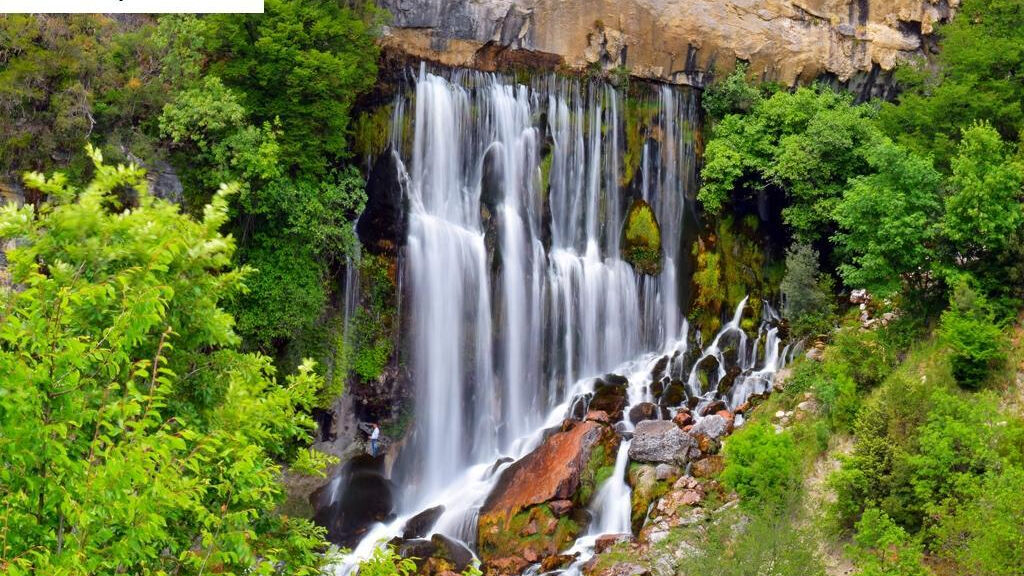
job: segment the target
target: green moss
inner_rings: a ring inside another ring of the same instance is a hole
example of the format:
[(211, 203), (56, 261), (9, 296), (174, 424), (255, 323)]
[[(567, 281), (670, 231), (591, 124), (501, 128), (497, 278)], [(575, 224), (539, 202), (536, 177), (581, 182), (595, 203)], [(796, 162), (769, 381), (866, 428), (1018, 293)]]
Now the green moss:
[(589, 503), (599, 484), (598, 479), (598, 473), (601, 468), (609, 465), (609, 459), (608, 452), (603, 444), (597, 444), (592, 450), (585, 469), (581, 474), (580, 485), (574, 499), (577, 505), (584, 507)]
[(542, 158), (540, 166), (540, 191), (543, 201), (546, 202), (549, 195), (550, 175), (553, 158), (553, 154), (550, 152)]
[(628, 186), (640, 170), (643, 153), (643, 148), (648, 136), (657, 136), (657, 134), (651, 134), (650, 129), (660, 109), (657, 101), (645, 94), (627, 96), (624, 109), (625, 115), (625, 144), (622, 162), (622, 175), (620, 183), (623, 186)]
[(652, 209), (645, 201), (639, 199), (634, 201), (628, 213), (625, 227), (622, 251), (624, 260), (630, 263), (637, 271), (649, 275), (658, 275), (661, 270), (661, 233), (659, 225)]
[(345, 367), (363, 381), (370, 381), (378, 379), (393, 356), (395, 339), (394, 330), (397, 307), (393, 260), (381, 255), (365, 254), (359, 263), (362, 295), (360, 305), (351, 319), (350, 338), (344, 343)]
[(388, 147), (391, 130), (391, 122), (393, 115), (393, 105), (389, 104), (366, 111), (358, 115), (353, 123), (352, 149), (360, 157), (373, 159), (380, 155)]

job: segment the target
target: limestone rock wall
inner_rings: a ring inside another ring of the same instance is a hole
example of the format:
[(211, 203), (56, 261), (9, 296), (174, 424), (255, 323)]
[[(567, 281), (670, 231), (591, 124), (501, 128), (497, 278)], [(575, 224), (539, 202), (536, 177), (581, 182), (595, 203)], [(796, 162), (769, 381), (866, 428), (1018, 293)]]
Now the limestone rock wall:
[(708, 72), (730, 70), (736, 59), (750, 61), (752, 72), (767, 80), (791, 84), (829, 75), (844, 83), (864, 74), (890, 70), (900, 61), (922, 53), (935, 24), (951, 18), (960, 0), (382, 0), (382, 5), (393, 14), (384, 42), (413, 56), (452, 65), (486, 69), (533, 60), (549, 66), (560, 65), (575, 69), (612, 70), (624, 66), (633, 76), (700, 86), (708, 79)]

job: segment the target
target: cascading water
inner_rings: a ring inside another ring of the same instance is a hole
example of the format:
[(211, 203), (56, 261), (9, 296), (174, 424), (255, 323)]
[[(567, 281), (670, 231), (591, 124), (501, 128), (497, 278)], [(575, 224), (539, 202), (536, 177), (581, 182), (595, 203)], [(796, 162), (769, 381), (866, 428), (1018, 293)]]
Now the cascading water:
[[(513, 442), (539, 425), (539, 416), (562, 400), (565, 383), (608, 369), (647, 350), (675, 341), (682, 318), (676, 295), (674, 263), (679, 241), (665, 242), (665, 271), (658, 279), (640, 275), (618, 255), (624, 207), (629, 201), (621, 186), (620, 145), (622, 96), (611, 87), (550, 77), (528, 88), (489, 74), (455, 72), (447, 77), (428, 73), (423, 66), (415, 82), (411, 157), (402, 159), (409, 173), (410, 225), (406, 258), (411, 297), (411, 366), (418, 391), (416, 429), (409, 459), (400, 468), (406, 504), (416, 506), (447, 486), (454, 473), (490, 455), (510, 450)], [(656, 216), (663, 221), (667, 239), (679, 236), (685, 187), (692, 184), (692, 123), (695, 117), (692, 94), (665, 87), (650, 105), (659, 106), (661, 153), (647, 159), (656, 169), (647, 192)]]
[[(422, 65), (415, 79), (414, 95), (396, 102), (391, 148), (406, 151), (399, 162), (409, 200), (409, 231), (403, 260), (411, 306), (407, 330), (409, 363), (417, 391), (414, 431), (396, 466), (395, 479), (403, 491), (399, 519), (373, 529), (339, 570), (346, 575), (383, 538), (393, 537), (411, 514), (440, 503), (446, 508), (433, 530), (472, 542), (477, 510), (506, 464), (494, 465), (501, 455), (518, 459), (542, 442), (544, 430), (562, 422), (576, 399), (593, 391), (593, 377), (611, 369), (628, 376), (628, 406), (651, 401), (651, 366), (665, 354), (685, 357), (689, 343), (679, 292), (685, 202), (695, 187), (695, 100), (692, 92), (663, 85), (639, 104), (654, 110), (643, 133), (643, 153), (631, 182), (624, 182), (623, 142), (627, 127), (624, 96), (613, 87), (550, 76), (523, 87), (496, 75), (460, 71), (432, 74)], [(662, 229), (662, 273), (655, 277), (641, 275), (620, 257), (620, 238), (627, 207), (640, 198), (650, 204)], [(629, 442), (621, 442), (613, 475), (598, 491), (590, 507), (595, 519), (576, 551), (591, 550), (597, 534), (630, 531), (630, 493), (625, 480)], [(757, 371), (756, 349), (744, 363), (743, 385), (735, 387), (731, 402), (777, 368), (779, 354), (777, 332), (762, 323), (767, 362)], [(746, 300), (699, 358), (714, 356), (721, 361), (720, 339), (733, 334), (741, 339), (740, 357), (747, 358), (745, 333), (739, 327)], [(413, 110), (412, 123), (403, 122), (405, 110)]]

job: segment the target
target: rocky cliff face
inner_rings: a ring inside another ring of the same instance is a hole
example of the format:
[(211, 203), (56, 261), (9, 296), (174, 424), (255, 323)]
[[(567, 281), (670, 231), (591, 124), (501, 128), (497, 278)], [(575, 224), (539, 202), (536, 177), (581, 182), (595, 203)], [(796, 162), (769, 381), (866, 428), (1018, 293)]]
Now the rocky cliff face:
[(634, 76), (701, 87), (713, 72), (731, 69), (737, 59), (749, 61), (753, 72), (765, 80), (792, 84), (830, 75), (843, 83), (891, 69), (899, 62), (922, 53), (935, 24), (950, 19), (960, 0), (381, 0), (394, 17), (384, 42), (413, 56), (452, 65), (487, 69), (526, 63), (594, 70), (626, 69)]

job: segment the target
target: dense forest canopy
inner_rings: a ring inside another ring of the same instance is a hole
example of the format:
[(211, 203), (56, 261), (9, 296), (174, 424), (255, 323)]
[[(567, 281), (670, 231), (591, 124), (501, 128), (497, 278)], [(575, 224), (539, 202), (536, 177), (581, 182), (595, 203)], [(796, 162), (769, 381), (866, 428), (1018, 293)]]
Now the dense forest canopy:
[[(320, 474), (332, 459), (310, 449), (313, 410), (335, 400), (347, 378), (377, 379), (394, 350), (382, 327), (394, 321), (393, 294), (382, 289), (389, 265), (369, 257), (360, 264), (374, 291), (356, 317), (354, 338), (340, 344), (332, 314), (342, 266), (358, 249), (353, 223), (366, 204), (365, 184), (355, 156), (353, 106), (376, 83), (382, 13), (370, 1), (266, 0), (262, 16), (0, 15), (0, 188), (22, 192), (25, 205), (6, 204), (0, 212), (0, 239), (5, 251), (0, 291), (0, 572), (15, 574), (209, 573), (318, 574), (332, 559), (322, 528), (282, 513), (281, 469)], [(787, 243), (780, 289), (787, 330), (824, 350), (820, 357), (797, 360), (786, 387), (767, 406), (785, 408), (811, 397), (823, 407), (820, 416), (785, 430), (771, 428), (767, 407), (726, 442), (721, 482), (739, 496), (747, 529), (708, 528), (704, 548), (677, 567), (680, 574), (823, 574), (821, 549), (836, 543), (860, 575), (1024, 575), (1024, 417), (1019, 396), (1024, 284), (1024, 4), (1020, 0), (963, 0), (956, 18), (938, 28), (939, 52), (899, 66), (895, 100), (855, 103), (853, 96), (821, 85), (789, 88), (752, 82), (745, 64), (703, 90), (706, 136), (698, 201), (708, 223), (760, 194), (779, 202)], [(663, 239), (649, 206), (637, 204), (630, 215), (624, 251), (656, 275)], [(807, 527), (808, 469), (847, 445), (824, 489), (833, 495), (821, 526)], [(417, 566), (384, 547), (362, 568), (367, 575), (410, 574)], [(885, 327), (864, 326), (846, 304), (852, 290), (866, 290)]]

